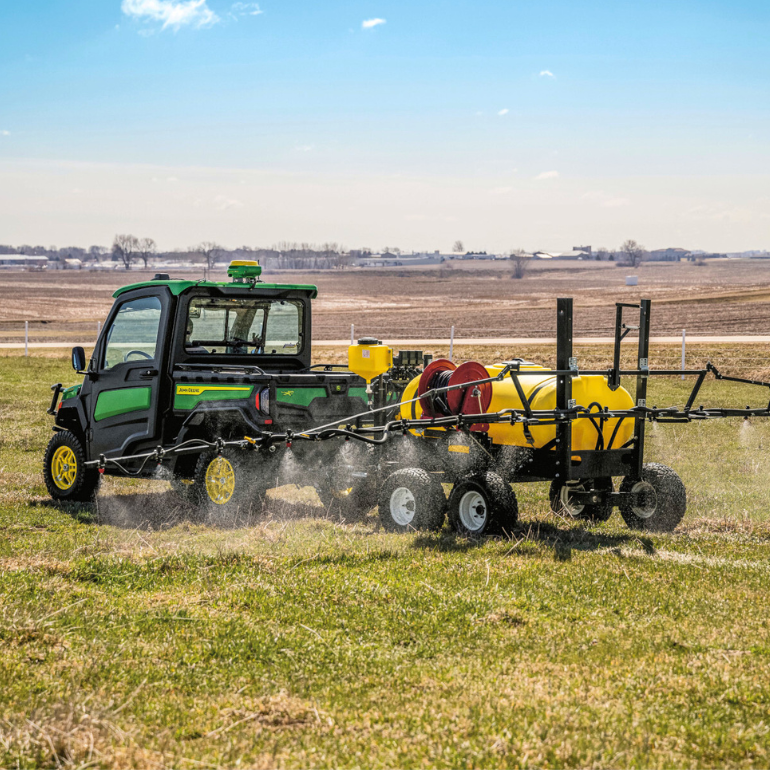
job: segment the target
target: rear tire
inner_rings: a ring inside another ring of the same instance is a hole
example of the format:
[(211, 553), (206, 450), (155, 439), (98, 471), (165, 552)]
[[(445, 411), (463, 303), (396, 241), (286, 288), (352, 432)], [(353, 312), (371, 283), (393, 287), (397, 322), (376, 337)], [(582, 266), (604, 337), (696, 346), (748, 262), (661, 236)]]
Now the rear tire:
[(470, 476), (456, 483), (449, 498), (449, 521), (454, 530), (460, 534), (472, 537), (479, 537), (506, 532), (510, 533), (518, 520), (518, 509), (516, 496), (510, 486), (497, 473), (487, 472)]
[(326, 481), (316, 484), (316, 490), (322, 503), (330, 514), (347, 522), (363, 519), (369, 511), (377, 505), (378, 500), (376, 484), (374, 478), (367, 478), (353, 481), (350, 487), (346, 487)]
[(551, 484), (549, 492), (550, 509), (555, 514), (597, 523), (606, 521), (612, 516), (613, 508), (611, 501), (602, 495), (603, 499), (596, 503), (579, 505), (570, 501), (569, 491), (572, 489), (576, 491), (590, 491), (594, 490), (604, 493), (612, 493), (614, 489), (611, 477), (581, 481), (567, 485), (554, 480)]
[(385, 481), (378, 497), (379, 518), (384, 528), (389, 531), (404, 533), (417, 530), (437, 531), (443, 526), (447, 502), (443, 489), (439, 481), (425, 470), (418, 468), (403, 468), (392, 473)]
[(373, 446), (356, 442), (349, 442), (343, 444), (322, 476), (314, 485), (321, 501), (331, 515), (344, 521), (352, 522), (364, 518), (369, 511), (377, 505), (377, 473)]
[(221, 523), (229, 525), (248, 521), (255, 514), (261, 514), (266, 490), (259, 480), (257, 463), (248, 461), (242, 452), (226, 452), (219, 454), (204, 452), (200, 456), (196, 464), (192, 488), (192, 497), (199, 506), (205, 509), (205, 516), (213, 523)]
[(634, 502), (627, 500), (621, 502), (620, 509), (621, 515), (630, 529), (664, 532), (673, 531), (685, 515), (687, 502), (685, 486), (674, 470), (656, 462), (643, 465), (642, 478), (625, 477), (620, 488), (621, 493), (637, 492), (642, 498)]
[(186, 504), (193, 504), (197, 501), (197, 497), (199, 492), (196, 488), (196, 482), (194, 478), (183, 477), (175, 475), (169, 481), (173, 492)]
[(50, 440), (44, 456), (44, 476), (47, 489), (53, 500), (65, 502), (90, 503), (95, 501), (101, 479), (101, 475), (97, 468), (85, 468), (86, 456), (81, 440), (71, 431), (57, 431)]

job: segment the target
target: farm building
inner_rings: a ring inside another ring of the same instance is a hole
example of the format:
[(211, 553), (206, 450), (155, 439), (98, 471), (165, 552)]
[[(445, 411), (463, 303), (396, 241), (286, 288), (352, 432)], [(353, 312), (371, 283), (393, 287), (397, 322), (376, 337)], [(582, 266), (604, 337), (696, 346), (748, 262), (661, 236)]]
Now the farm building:
[(690, 257), (690, 251), (683, 248), (667, 248), (650, 251), (647, 257), (648, 261), (662, 261), (677, 262)]
[(0, 268), (7, 269), (42, 269), (46, 267), (48, 263), (48, 258), (44, 256), (31, 256), (15, 254), (0, 254)]

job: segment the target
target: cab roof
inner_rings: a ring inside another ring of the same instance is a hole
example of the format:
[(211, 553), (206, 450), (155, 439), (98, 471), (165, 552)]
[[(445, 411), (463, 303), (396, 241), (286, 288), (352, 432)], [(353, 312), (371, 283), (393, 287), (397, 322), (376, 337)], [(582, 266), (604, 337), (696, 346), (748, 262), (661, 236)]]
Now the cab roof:
[(120, 288), (114, 292), (113, 297), (116, 298), (129, 291), (140, 288), (166, 286), (175, 297), (192, 288), (241, 288), (245, 290), (249, 289), (256, 294), (261, 290), (292, 290), (306, 292), (311, 300), (317, 296), (318, 291), (316, 285), (262, 283), (264, 282), (248, 283), (196, 281), (177, 279), (161, 279), (144, 281), (128, 285)]

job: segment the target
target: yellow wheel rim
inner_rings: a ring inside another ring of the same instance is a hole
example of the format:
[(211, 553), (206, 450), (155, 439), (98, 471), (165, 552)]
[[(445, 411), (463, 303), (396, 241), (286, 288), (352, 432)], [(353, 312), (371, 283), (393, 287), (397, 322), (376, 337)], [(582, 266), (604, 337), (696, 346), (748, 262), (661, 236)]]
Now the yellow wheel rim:
[(235, 473), (232, 465), (225, 457), (217, 457), (209, 463), (206, 471), (205, 482), (207, 493), (211, 501), (219, 505), (227, 503), (231, 498), (235, 489)]
[(77, 459), (72, 449), (67, 446), (61, 446), (54, 451), (51, 463), (51, 470), (54, 483), (58, 488), (64, 491), (71, 489), (76, 481), (77, 473)]

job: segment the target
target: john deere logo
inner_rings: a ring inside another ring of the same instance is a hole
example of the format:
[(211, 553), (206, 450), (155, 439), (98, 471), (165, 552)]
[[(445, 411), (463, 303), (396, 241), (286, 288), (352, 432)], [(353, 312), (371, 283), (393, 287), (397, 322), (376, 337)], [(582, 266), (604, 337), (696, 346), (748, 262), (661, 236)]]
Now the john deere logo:
[(286, 396), (291, 396), (295, 393), (294, 392), (293, 390), (290, 390), (286, 391), (282, 391), (281, 395)]

